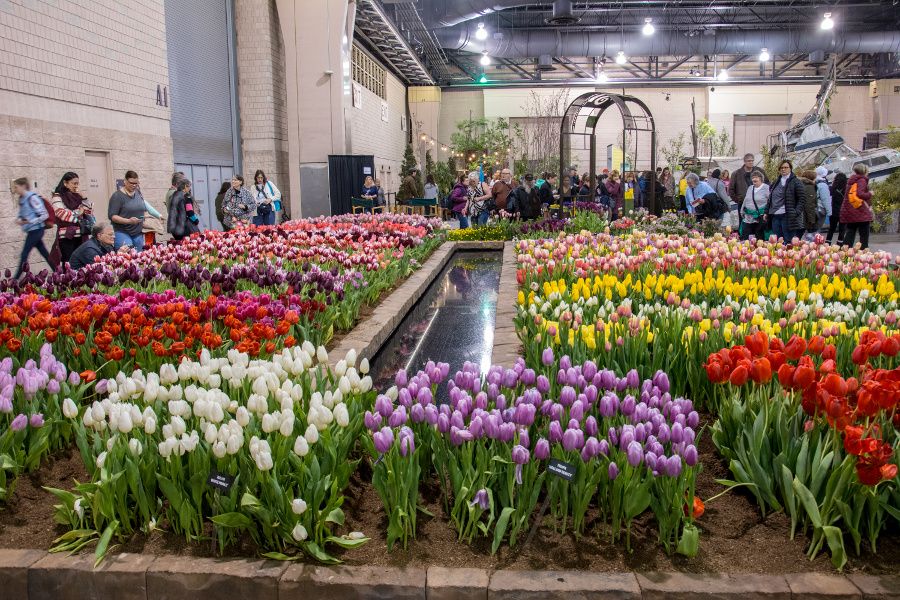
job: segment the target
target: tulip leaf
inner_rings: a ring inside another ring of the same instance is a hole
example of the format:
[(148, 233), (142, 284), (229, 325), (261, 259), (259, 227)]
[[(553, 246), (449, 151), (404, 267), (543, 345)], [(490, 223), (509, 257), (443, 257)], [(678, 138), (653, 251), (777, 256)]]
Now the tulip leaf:
[(335, 544), (343, 548), (350, 549), (355, 548), (364, 544), (371, 539), (367, 537), (355, 539), (351, 539), (344, 537), (328, 536), (325, 541), (327, 542)]
[(679, 541), (676, 552), (688, 557), (694, 557), (698, 553), (699, 547), (699, 531), (693, 524), (689, 523), (684, 526), (681, 538)]
[(491, 549), (492, 555), (496, 553), (502, 541), (509, 523), (509, 520), (515, 509), (512, 507), (504, 507), (495, 527), (494, 534), (494, 538)]
[(13, 459), (7, 454), (2, 454), (4, 455), (0, 455), (0, 469), (6, 470), (10, 470), (14, 469), (18, 466)]
[(241, 507), (260, 507), (260, 501), (254, 496), (250, 492), (245, 492), (241, 499)]
[(334, 523), (339, 525), (343, 525), (345, 521), (345, 516), (343, 511), (339, 507), (333, 509), (328, 515), (325, 520), (328, 522)]
[(793, 484), (793, 488), (804, 507), (814, 527), (818, 529), (822, 527), (822, 521), (818, 505), (814, 497), (808, 488), (795, 477)]
[(840, 571), (847, 564), (847, 558), (843, 540), (843, 536), (841, 531), (838, 527), (832, 526), (826, 526), (821, 529), (825, 535), (832, 556), (831, 561), (834, 567)]
[(325, 552), (320, 546), (314, 542), (310, 541), (304, 544), (304, 549), (314, 558), (324, 564), (339, 564), (341, 561)]
[(117, 521), (112, 521), (103, 532), (95, 550), (95, 559), (94, 568), (96, 568), (104, 558), (108, 548), (109, 543), (118, 528), (119, 522)]
[(244, 514), (237, 512), (227, 512), (211, 517), (211, 521), (217, 525), (228, 528), (241, 529), (252, 527), (252, 520)]
[(626, 519), (631, 519), (644, 512), (649, 507), (651, 499), (649, 488), (650, 479), (646, 482), (629, 491), (625, 501), (625, 513)]
[(278, 552), (273, 551), (261, 554), (262, 557), (267, 558), (274, 560), (285, 561), (296, 561), (301, 559), (302, 555), (289, 556), (285, 554)]

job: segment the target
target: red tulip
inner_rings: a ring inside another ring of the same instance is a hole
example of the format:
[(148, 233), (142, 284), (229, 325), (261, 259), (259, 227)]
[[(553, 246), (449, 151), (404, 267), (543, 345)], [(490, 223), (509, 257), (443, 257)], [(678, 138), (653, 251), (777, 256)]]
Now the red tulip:
[(801, 337), (794, 335), (785, 347), (784, 352), (788, 360), (797, 360), (805, 353), (807, 346), (806, 341)]
[(780, 385), (786, 389), (793, 389), (793, 380), (795, 369), (795, 367), (787, 363), (780, 366), (777, 372)]
[(741, 386), (745, 384), (749, 377), (749, 373), (747, 367), (742, 364), (737, 366), (731, 373), (729, 378), (729, 382), (733, 385), (737, 386)]
[(822, 353), (825, 346), (825, 342), (824, 338), (820, 335), (816, 335), (810, 339), (808, 347), (808, 351), (813, 354), (817, 355)]
[(812, 367), (804, 365), (799, 365), (794, 373), (792, 384), (796, 388), (802, 390), (806, 389), (815, 382), (815, 378), (816, 376), (815, 371)]
[(767, 358), (764, 357), (753, 360), (750, 376), (755, 383), (765, 383), (771, 380), (772, 376), (772, 370), (770, 362)]

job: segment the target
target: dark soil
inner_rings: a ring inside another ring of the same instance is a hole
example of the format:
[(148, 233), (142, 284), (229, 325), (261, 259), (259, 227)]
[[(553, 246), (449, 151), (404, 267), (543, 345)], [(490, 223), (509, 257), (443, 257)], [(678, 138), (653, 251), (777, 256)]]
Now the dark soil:
[[(549, 515), (544, 518), (530, 545), (513, 549), (502, 546), (497, 556), (491, 556), (489, 539), (479, 539), (471, 546), (459, 542), (443, 510), (436, 484), (425, 486), (422, 501), (433, 517), (419, 513), (417, 538), (406, 551), (398, 547), (388, 553), (386, 545), (387, 520), (380, 500), (370, 481), (372, 472), (364, 461), (346, 491), (345, 511), (347, 520), (344, 532), (361, 531), (373, 539), (356, 549), (339, 553), (347, 565), (479, 567), (488, 569), (539, 570), (589, 570), (606, 572), (657, 571), (755, 573), (834, 572), (826, 551), (810, 562), (805, 553), (808, 540), (802, 533), (789, 540), (790, 519), (778, 512), (763, 519), (750, 496), (738, 489), (707, 504), (705, 514), (696, 522), (701, 529), (700, 552), (693, 560), (679, 555), (668, 556), (658, 544), (651, 515), (635, 521), (632, 532), (632, 552), (628, 554), (622, 541), (611, 543), (607, 525), (597, 522), (597, 513), (589, 513), (586, 537), (577, 538), (573, 533), (558, 534)], [(0, 514), (0, 548), (47, 548), (67, 530), (53, 521), (55, 498), (41, 486), (70, 489), (75, 480), (86, 481), (87, 475), (77, 451), (66, 451), (54, 457), (38, 472), (20, 478), (10, 502)], [(111, 551), (163, 555), (216, 556), (212, 541), (190, 542), (165, 530), (165, 522), (151, 534), (139, 534)], [(852, 554), (844, 571), (878, 574), (900, 572), (900, 534), (896, 529), (882, 533), (877, 554), (872, 554), (864, 544), (862, 557)], [(699, 445), (703, 467), (698, 479), (697, 494), (706, 500), (724, 490), (714, 479), (731, 477), (726, 464), (716, 453), (709, 435), (702, 435)], [(247, 538), (224, 551), (226, 556), (254, 556), (258, 552)]]

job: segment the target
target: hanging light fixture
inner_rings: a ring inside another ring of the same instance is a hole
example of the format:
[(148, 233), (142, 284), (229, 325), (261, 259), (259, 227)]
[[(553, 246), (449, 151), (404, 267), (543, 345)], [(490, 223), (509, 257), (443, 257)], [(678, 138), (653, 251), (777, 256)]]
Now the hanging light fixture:
[(491, 60), (486, 50), (482, 52), (482, 55), (479, 62), (483, 66), (487, 66), (491, 64)]
[(759, 55), (759, 61), (762, 62), (768, 62), (771, 58), (767, 48), (762, 48), (762, 49)]
[(608, 82), (609, 78), (605, 71), (601, 69), (599, 72), (596, 77), (597, 82), (600, 83), (604, 84)]
[(645, 24), (642, 29), (643, 36), (652, 36), (655, 32), (655, 28), (652, 23), (652, 18), (648, 17), (644, 19)]
[(477, 25), (477, 29), (475, 33), (475, 38), (480, 41), (486, 40), (488, 36), (488, 33), (483, 22), (479, 22)]
[(834, 26), (834, 22), (832, 18), (832, 13), (827, 12), (823, 14), (823, 19), (820, 25), (822, 30), (831, 30)]
[(625, 51), (619, 50), (615, 58), (615, 62), (619, 65), (623, 65), (627, 63), (627, 58), (624, 52)]
[(727, 81), (729, 78), (729, 74), (727, 69), (723, 69), (719, 71), (717, 78), (720, 81)]
[(485, 74), (482, 74), (480, 78), (479, 79), (479, 83), (487, 83), (488, 80)]

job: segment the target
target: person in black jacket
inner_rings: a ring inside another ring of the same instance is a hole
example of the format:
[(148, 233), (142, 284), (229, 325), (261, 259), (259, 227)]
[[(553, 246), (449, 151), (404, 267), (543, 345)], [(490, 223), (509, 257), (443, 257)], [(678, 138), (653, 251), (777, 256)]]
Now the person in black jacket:
[(198, 218), (195, 213), (191, 193), (191, 180), (184, 179), (177, 182), (176, 191), (172, 198), (167, 223), (167, 230), (178, 242), (191, 234), (199, 232)]
[(513, 193), (515, 196), (515, 204), (519, 215), (522, 220), (535, 220), (541, 215), (541, 198), (538, 190), (533, 186), (534, 178), (532, 174), (529, 173), (524, 176), (521, 184)]
[(114, 231), (109, 223), (99, 223), (93, 227), (90, 239), (79, 246), (71, 255), (69, 261), (69, 265), (74, 271), (94, 263), (96, 257), (105, 255), (114, 251), (115, 235)]
[(801, 180), (794, 175), (792, 162), (785, 160), (779, 165), (779, 177), (771, 185), (768, 212), (771, 220), (773, 233), (783, 239), (784, 243), (789, 244), (794, 237), (802, 238), (806, 225), (805, 189)]
[(553, 194), (558, 178), (556, 174), (547, 172), (544, 172), (542, 177), (544, 181), (538, 189), (541, 203), (543, 205), (549, 205), (553, 204)]
[(838, 234), (837, 245), (842, 246), (846, 228), (846, 224), (840, 222), (839, 216), (845, 193), (846, 184), (848, 179), (846, 174), (842, 173), (837, 173), (833, 181), (831, 188), (831, 195), (832, 209), (827, 236), (827, 242), (830, 243), (836, 230)]

